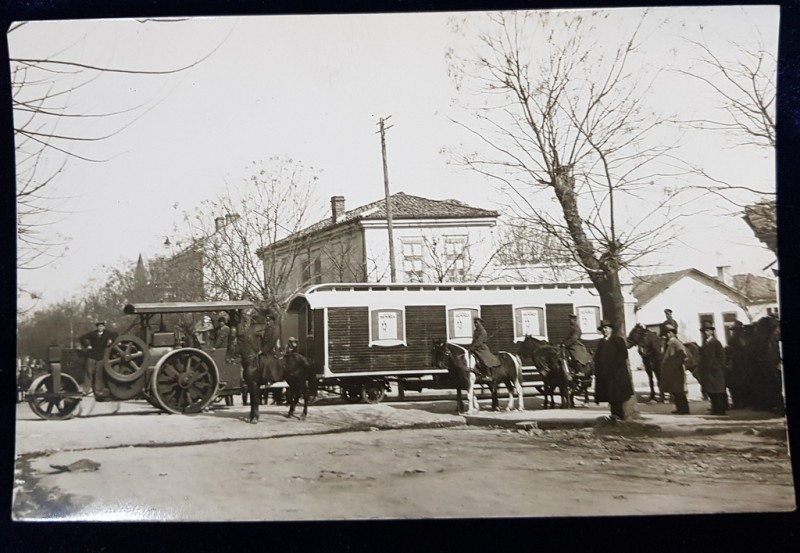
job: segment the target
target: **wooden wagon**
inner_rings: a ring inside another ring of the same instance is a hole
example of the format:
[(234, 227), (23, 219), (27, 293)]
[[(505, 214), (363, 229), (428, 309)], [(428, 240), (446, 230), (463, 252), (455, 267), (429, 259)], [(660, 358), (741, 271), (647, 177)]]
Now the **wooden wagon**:
[[(322, 385), (338, 387), (346, 401), (380, 402), (393, 381), (398, 384), (400, 391), (447, 387), (446, 373), (431, 366), (432, 339), (444, 339), (466, 345), (472, 341), (472, 318), (481, 317), (489, 336), (488, 345), (494, 351), (517, 352), (526, 334), (558, 344), (568, 335), (569, 314), (576, 314), (586, 341), (599, 338), (597, 327), (601, 319), (600, 300), (592, 284), (536, 284), (532, 283), (486, 284), (316, 284), (289, 299), (283, 334), (297, 336), (300, 351), (312, 359)], [(526, 382), (541, 380), (533, 366), (525, 366)]]

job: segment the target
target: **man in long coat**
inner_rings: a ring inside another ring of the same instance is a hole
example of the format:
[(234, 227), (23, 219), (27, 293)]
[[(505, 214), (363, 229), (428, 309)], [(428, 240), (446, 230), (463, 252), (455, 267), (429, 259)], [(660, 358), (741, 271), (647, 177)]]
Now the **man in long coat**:
[(603, 338), (598, 345), (594, 358), (595, 366), (595, 403), (609, 402), (612, 417), (624, 420), (624, 412), (623, 405), (634, 393), (631, 377), (628, 371), (627, 364), (628, 352), (625, 340), (621, 337), (613, 333), (613, 327), (608, 321), (602, 320), (598, 329), (603, 334)]
[(474, 328), (472, 342), (468, 348), (479, 358), (479, 370), (484, 377), (490, 374), (492, 368), (498, 367), (502, 364), (497, 357), (493, 355), (486, 343), (488, 339), (488, 334), (485, 329), (481, 318), (476, 318), (473, 320)]
[(697, 377), (704, 391), (709, 397), (712, 415), (726, 415), (727, 396), (725, 380), (725, 372), (726, 368), (723, 347), (714, 335), (715, 328), (712, 323), (706, 322), (701, 329), (704, 336), (704, 341), (700, 351), (700, 360), (697, 372)]
[(689, 414), (689, 408), (687, 396), (688, 390), (684, 362), (687, 356), (687, 352), (684, 346), (677, 337), (677, 329), (671, 325), (665, 325), (667, 343), (661, 367), (661, 372), (659, 384), (662, 391), (671, 395), (676, 407), (672, 414)]

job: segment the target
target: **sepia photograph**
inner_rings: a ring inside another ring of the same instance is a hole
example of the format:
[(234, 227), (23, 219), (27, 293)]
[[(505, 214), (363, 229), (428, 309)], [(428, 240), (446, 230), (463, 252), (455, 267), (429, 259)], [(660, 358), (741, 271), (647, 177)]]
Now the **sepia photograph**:
[(13, 137), (16, 217), (16, 348), (11, 519), (17, 522), (260, 522), (430, 520), (794, 513), (797, 499), (789, 443), (778, 250), (777, 93), (781, 5), (750, 5), (368, 13), (183, 16), (15, 20), (6, 29)]

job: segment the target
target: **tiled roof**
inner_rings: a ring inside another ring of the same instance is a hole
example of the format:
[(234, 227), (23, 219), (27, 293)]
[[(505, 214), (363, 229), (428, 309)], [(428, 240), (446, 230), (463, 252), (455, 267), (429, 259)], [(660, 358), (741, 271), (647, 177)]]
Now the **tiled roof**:
[(743, 292), (720, 281), (696, 269), (691, 268), (680, 271), (650, 275), (643, 277), (634, 277), (632, 280), (632, 294), (636, 299), (640, 307), (646, 304), (673, 284), (686, 276), (690, 275), (714, 285), (722, 287), (734, 295), (743, 296)]
[(744, 210), (745, 214), (743, 217), (747, 223), (752, 229), (757, 238), (764, 242), (771, 250), (776, 251), (777, 247), (777, 223), (776, 202), (774, 201), (765, 201), (746, 206)]
[[(498, 217), (498, 212), (469, 206), (459, 200), (434, 200), (398, 192), (389, 197), (393, 220), (412, 219), (450, 219)], [(385, 198), (345, 212), (335, 224), (330, 216), (310, 226), (296, 234), (275, 242), (271, 247), (276, 247), (290, 240), (311, 235), (331, 227), (361, 220), (381, 220), (387, 218)]]
[(776, 281), (770, 278), (751, 274), (745, 274), (743, 275), (733, 275), (733, 287), (739, 290), (743, 293), (751, 300), (757, 302), (777, 302)]

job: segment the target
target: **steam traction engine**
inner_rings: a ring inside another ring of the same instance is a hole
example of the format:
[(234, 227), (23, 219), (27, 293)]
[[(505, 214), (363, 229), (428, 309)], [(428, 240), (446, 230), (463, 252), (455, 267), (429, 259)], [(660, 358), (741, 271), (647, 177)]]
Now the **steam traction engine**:
[[(120, 334), (105, 353), (102, 374), (96, 377), (102, 384), (102, 391), (94, 393), (96, 401), (116, 401), (144, 399), (163, 411), (179, 414), (199, 412), (221, 396), (232, 403), (232, 395), (241, 393), (239, 360), (228, 361), (227, 348), (212, 348), (202, 340), (198, 326), (194, 318), (204, 319), (203, 314), (226, 312), (231, 323), (240, 321), (242, 311), (254, 308), (253, 303), (246, 301), (214, 302), (140, 303), (125, 305), (124, 313), (139, 316), (128, 329), (135, 332)], [(50, 348), (50, 373), (39, 377), (32, 383), (27, 399), (34, 413), (45, 419), (66, 419), (78, 414), (82, 395), (79, 384), (85, 377), (84, 358), (75, 350)]]

